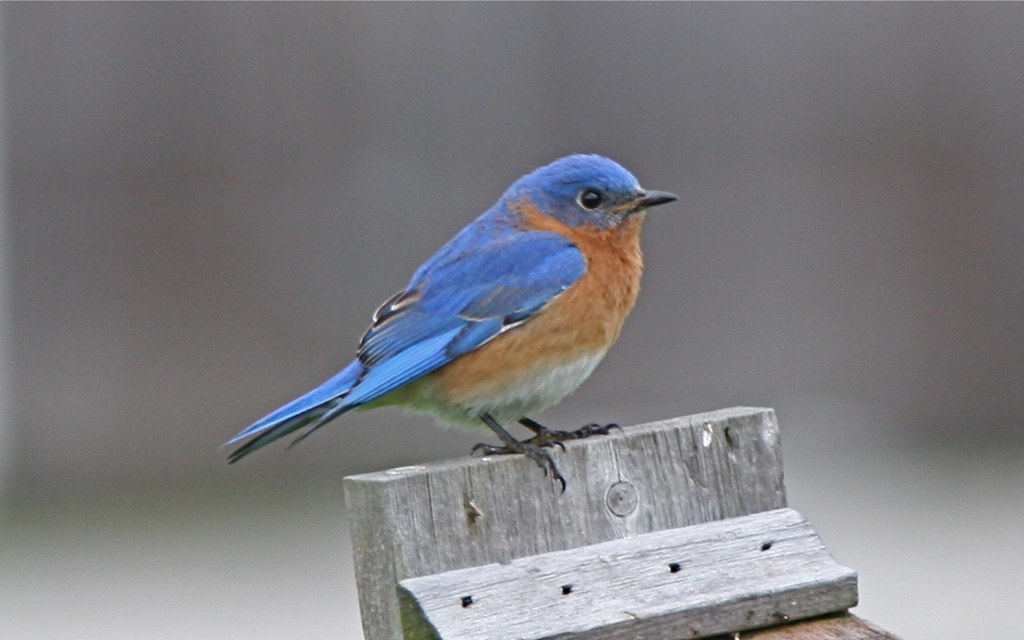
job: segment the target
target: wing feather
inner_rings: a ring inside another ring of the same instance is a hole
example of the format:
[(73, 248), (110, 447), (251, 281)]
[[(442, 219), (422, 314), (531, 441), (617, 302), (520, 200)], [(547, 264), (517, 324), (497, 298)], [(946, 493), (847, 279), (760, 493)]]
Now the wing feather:
[[(395, 296), (377, 313), (378, 321), (364, 334), (358, 353), (359, 360), (371, 369), (358, 386), (358, 397), (367, 396), (366, 402), (422, 375), (481, 345), (503, 331), (522, 322), (579, 279), (585, 270), (585, 260), (578, 248), (562, 235), (546, 231), (530, 231), (507, 236), (494, 241), (481, 243), (448, 260), (432, 264), (430, 269), (421, 269), (406, 289)], [(378, 368), (388, 373), (375, 375)]]

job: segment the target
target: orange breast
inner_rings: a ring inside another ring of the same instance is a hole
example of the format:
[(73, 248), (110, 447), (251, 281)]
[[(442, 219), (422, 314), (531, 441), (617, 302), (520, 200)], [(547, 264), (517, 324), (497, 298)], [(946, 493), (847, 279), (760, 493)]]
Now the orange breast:
[(501, 334), (477, 349), (465, 354), (433, 373), (434, 389), (449, 402), (462, 403), (472, 398), (496, 393), (541, 369), (562, 364), (588, 354), (603, 354), (617, 339), (625, 319), (637, 299), (642, 268), (642, 256), (639, 243), (643, 214), (631, 216), (615, 228), (601, 229), (595, 226), (570, 227), (528, 206), (519, 209), (524, 228), (555, 231), (571, 239), (585, 256), (587, 267), (582, 277), (523, 324)]

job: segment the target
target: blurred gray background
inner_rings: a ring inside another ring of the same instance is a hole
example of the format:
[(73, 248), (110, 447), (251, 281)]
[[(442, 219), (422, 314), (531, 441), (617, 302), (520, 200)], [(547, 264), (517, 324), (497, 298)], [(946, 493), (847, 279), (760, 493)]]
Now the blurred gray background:
[(1024, 550), (1024, 210), (1024, 7), (1018, 4), (4, 4), (0, 6), (3, 104), (0, 305), (7, 339), (0, 351), (0, 467), (6, 499), (0, 543), (0, 613), (6, 638), (360, 638), (340, 480), (346, 474), (462, 455), (483, 435), (437, 430), (428, 420), (387, 411), (345, 417), (288, 452), (278, 445), (229, 468), (218, 445), (251, 421), (318, 383), (347, 362), (376, 305), (403, 285), (414, 268), (520, 175), (569, 152), (606, 153), (632, 170), (644, 185), (682, 196), (648, 216), (644, 291), (618, 345), (579, 393), (539, 418), (558, 427), (605, 420), (628, 424), (736, 405), (775, 406), (782, 426), (790, 504), (809, 517), (839, 560), (861, 572), (861, 615), (905, 637), (935, 640), (1024, 634)]

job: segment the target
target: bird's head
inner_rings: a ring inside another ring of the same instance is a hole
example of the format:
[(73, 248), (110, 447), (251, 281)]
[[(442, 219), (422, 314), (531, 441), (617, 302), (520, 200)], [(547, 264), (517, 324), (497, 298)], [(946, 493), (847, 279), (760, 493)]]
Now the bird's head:
[(524, 176), (511, 186), (505, 196), (510, 204), (524, 199), (544, 213), (570, 226), (595, 225), (600, 228), (608, 228), (617, 225), (630, 216), (642, 212), (649, 207), (674, 201), (678, 197), (668, 192), (644, 190), (632, 174), (614, 161), (598, 155), (571, 155), (559, 159)]

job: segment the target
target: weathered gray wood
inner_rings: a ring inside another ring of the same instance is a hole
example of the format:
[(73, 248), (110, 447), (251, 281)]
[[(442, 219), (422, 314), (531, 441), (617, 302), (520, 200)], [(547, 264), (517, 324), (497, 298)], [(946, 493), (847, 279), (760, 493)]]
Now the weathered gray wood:
[(345, 481), (364, 631), (368, 640), (399, 640), (403, 637), (396, 586), (399, 580), (514, 559), (785, 507), (779, 434), (774, 412), (768, 409), (735, 408), (615, 430), (609, 435), (566, 443), (566, 450), (552, 453), (568, 484), (564, 494), (524, 456), (470, 457), (349, 477)]
[(717, 640), (890, 640), (900, 640), (897, 636), (849, 613), (842, 613), (741, 633), (738, 639), (736, 635), (720, 636)]
[(856, 573), (834, 561), (807, 521), (792, 508), (765, 512), (519, 559), (506, 564), (492, 564), (400, 581), (402, 613), (407, 640), (490, 640), (497, 637), (521, 640), (678, 640), (741, 631), (848, 609), (857, 603)]

